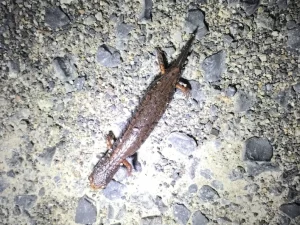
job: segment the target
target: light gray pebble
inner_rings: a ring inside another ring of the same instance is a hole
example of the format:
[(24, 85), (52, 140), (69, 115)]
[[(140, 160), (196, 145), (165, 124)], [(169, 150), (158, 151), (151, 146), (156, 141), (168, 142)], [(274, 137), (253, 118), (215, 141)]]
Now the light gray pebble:
[(245, 91), (238, 91), (236, 95), (235, 108), (235, 112), (244, 112), (249, 110), (255, 104), (256, 100), (253, 94), (244, 92)]
[(192, 225), (205, 225), (209, 223), (209, 221), (207, 217), (200, 211), (199, 210), (195, 212), (194, 211), (192, 218)]
[(3, 178), (0, 177), (0, 193), (2, 193), (8, 186), (9, 188), (9, 183)]
[(223, 40), (225, 44), (229, 44), (233, 42), (234, 38), (233, 39), (232, 35), (228, 34), (224, 34), (226, 35), (223, 35)]
[(287, 37), (288, 35), (287, 44), (287, 50), (294, 53), (300, 53), (300, 26), (299, 26), (295, 28), (287, 31)]
[(20, 206), (21, 208), (28, 209), (32, 208), (35, 203), (37, 199), (37, 196), (35, 195), (17, 195), (14, 199), (16, 205)]
[(155, 204), (158, 208), (161, 213), (163, 213), (167, 211), (168, 209), (168, 208), (164, 203), (162, 200), (163, 199), (159, 196), (156, 196), (155, 200), (154, 201)]
[(203, 89), (202, 85), (197, 81), (192, 80), (188, 82), (191, 86), (191, 92), (190, 90), (191, 98), (193, 99), (198, 103), (204, 102), (206, 98), (206, 97), (202, 89)]
[(45, 23), (47, 24), (53, 29), (59, 28), (64, 26), (67, 25), (70, 21), (67, 15), (62, 11), (60, 7), (50, 7), (52, 8), (47, 8), (45, 11)]
[(196, 184), (191, 184), (193, 185), (190, 185), (188, 189), (189, 193), (196, 193), (198, 189), (198, 188)]
[(252, 137), (248, 139), (245, 144), (245, 158), (246, 160), (255, 161), (270, 161), (273, 155), (273, 148), (269, 141), (266, 139), (258, 137)]
[(271, 30), (275, 29), (274, 28), (275, 22), (274, 20), (269, 14), (265, 13), (258, 13), (257, 18), (256, 16), (256, 21), (257, 27), (266, 29)]
[(291, 218), (292, 218), (292, 219), (297, 217), (300, 216), (300, 204), (294, 203), (290, 203), (286, 204), (282, 204), (279, 209), (281, 210), (279, 211), (281, 211), (287, 215)]
[(45, 148), (43, 152), (38, 156), (38, 160), (42, 163), (48, 166), (50, 166), (56, 151), (57, 147), (55, 146), (53, 147), (51, 147)]
[(231, 173), (230, 175), (229, 173), (229, 178), (232, 182), (233, 181), (239, 180), (244, 178), (244, 174), (246, 173), (245, 169), (241, 166), (237, 166), (237, 168), (233, 169)]
[(20, 66), (18, 61), (12, 61), (12, 60), (8, 62), (8, 68), (9, 70), (8, 77), (14, 79), (12, 78), (17, 78), (20, 72)]
[(213, 175), (214, 174), (210, 171), (212, 170), (206, 169), (201, 169), (200, 171), (200, 175), (207, 179), (210, 179), (208, 180), (212, 179)]
[(293, 86), (293, 90), (297, 93), (300, 93), (300, 82), (298, 83)]
[(192, 138), (183, 133), (177, 132), (173, 132), (168, 136), (167, 140), (172, 146), (175, 149), (181, 153), (188, 156), (189, 155), (191, 155), (193, 151), (195, 151), (197, 146), (195, 140)]
[(116, 49), (112, 47), (104, 45), (101, 45), (98, 49), (98, 50), (96, 54), (96, 58), (97, 62), (106, 67), (116, 67), (122, 62), (121, 57), (119, 51)]
[(97, 211), (96, 207), (88, 197), (84, 196), (80, 198), (77, 205), (75, 219), (75, 223), (86, 224), (91, 224), (96, 222), (97, 212)]
[(147, 216), (149, 217), (145, 217), (141, 219), (141, 225), (162, 225), (162, 220), (161, 216)]
[(257, 183), (251, 183), (253, 184), (249, 184), (244, 187), (244, 190), (248, 191), (249, 194), (255, 194), (259, 189), (259, 185), (255, 184)]
[(242, 6), (248, 16), (252, 15), (253, 14), (254, 14), (258, 7), (260, 3), (260, 0), (252, 0), (250, 1), (244, 1), (242, 2)]
[(77, 78), (78, 76), (77, 70), (74, 64), (71, 59), (66, 56), (64, 57), (57, 57), (54, 59), (52, 64), (54, 69), (55, 75), (58, 79), (59, 78), (62, 82), (71, 81)]
[(178, 224), (182, 224), (183, 225), (187, 224), (188, 221), (190, 217), (191, 213), (189, 209), (187, 209), (185, 205), (181, 204), (175, 204), (173, 207), (173, 214)]
[(218, 192), (214, 189), (208, 185), (204, 185), (200, 188), (199, 193), (199, 198), (205, 202), (209, 202), (214, 201), (220, 198)]
[(287, 108), (287, 107), (289, 103), (290, 98), (291, 100), (291, 90), (290, 88), (286, 90), (284, 90), (279, 92), (275, 99), (278, 102), (281, 107), (286, 108)]
[(112, 179), (103, 191), (103, 195), (110, 200), (120, 199), (124, 194), (125, 189), (125, 185), (122, 184), (113, 180)]
[(235, 86), (230, 85), (226, 88), (225, 93), (227, 97), (232, 97), (236, 94), (237, 90)]
[(83, 77), (77, 77), (74, 82), (74, 85), (77, 90), (82, 90), (83, 87), (85, 82), (85, 78)]
[(143, 0), (142, 3), (142, 8), (141, 17), (140, 15), (141, 20), (150, 20), (152, 17), (152, 8), (153, 4), (152, 0)]
[(214, 187), (216, 189), (221, 190), (225, 189), (223, 187), (223, 183), (222, 182), (217, 180), (213, 180), (211, 184), (213, 188)]
[(129, 36), (128, 35), (133, 28), (132, 25), (130, 25), (123, 23), (119, 23), (116, 28), (116, 36), (121, 39), (125, 39)]
[(278, 172), (279, 170), (279, 169), (278, 165), (268, 162), (248, 162), (247, 165), (247, 171), (248, 175), (252, 176), (256, 176), (264, 172), (271, 172), (273, 171)]
[(226, 55), (225, 51), (220, 51), (208, 57), (204, 60), (202, 64), (202, 68), (204, 72), (204, 75), (205, 81), (210, 82), (215, 82), (220, 80), (221, 78), (221, 76), (224, 72), (226, 68), (225, 61)]
[(199, 40), (207, 34), (208, 30), (208, 29), (204, 21), (204, 14), (201, 10), (197, 9), (191, 9), (193, 10), (189, 10), (188, 15), (186, 19), (185, 26), (186, 31), (190, 33), (194, 32), (196, 28), (198, 29), (196, 34), (196, 38)]

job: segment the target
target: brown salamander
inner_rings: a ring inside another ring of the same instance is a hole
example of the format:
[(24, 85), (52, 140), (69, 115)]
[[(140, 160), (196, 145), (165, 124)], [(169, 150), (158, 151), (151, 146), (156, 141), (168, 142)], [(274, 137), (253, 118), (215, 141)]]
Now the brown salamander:
[[(129, 174), (130, 174), (132, 169), (131, 165), (127, 162), (126, 158), (134, 154), (144, 142), (150, 134), (164, 113), (175, 92), (175, 87), (183, 91), (188, 94), (190, 90), (186, 87), (179, 84), (179, 80), (181, 76), (181, 71), (188, 55), (192, 43), (194, 39), (194, 34), (183, 48), (181, 53), (171, 66), (165, 68), (162, 55), (160, 51), (158, 51), (158, 57), (161, 73), (159, 77), (154, 80), (146, 92), (145, 95), (126, 128), (122, 136), (114, 144), (112, 148), (112, 154), (100, 160), (95, 166), (93, 171), (89, 177), (90, 185), (93, 189), (104, 188), (111, 180), (122, 164), (126, 166)], [(110, 142), (108, 139), (108, 146)]]

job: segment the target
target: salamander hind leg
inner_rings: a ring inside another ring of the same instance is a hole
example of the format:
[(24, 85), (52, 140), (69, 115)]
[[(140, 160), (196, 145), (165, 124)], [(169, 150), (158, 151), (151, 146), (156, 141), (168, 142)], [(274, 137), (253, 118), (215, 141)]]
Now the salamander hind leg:
[(131, 175), (132, 171), (132, 167), (130, 163), (125, 159), (122, 161), (122, 164), (126, 167), (128, 175), (129, 177)]
[(191, 95), (190, 94), (191, 89), (190, 88), (179, 83), (177, 83), (176, 86), (176, 88), (182, 91), (186, 98), (187, 98)]
[(156, 49), (158, 61), (161, 73), (161, 75), (164, 75), (166, 72), (165, 66), (165, 62), (163, 54), (160, 48), (157, 47)]

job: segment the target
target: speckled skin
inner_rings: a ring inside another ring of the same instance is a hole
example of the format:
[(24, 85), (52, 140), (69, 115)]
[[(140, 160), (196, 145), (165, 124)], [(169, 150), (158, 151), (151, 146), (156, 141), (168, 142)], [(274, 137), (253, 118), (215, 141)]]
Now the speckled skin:
[(90, 185), (94, 189), (104, 188), (112, 179), (115, 174), (118, 170), (123, 160), (132, 155), (138, 150), (153, 130), (165, 111), (174, 94), (176, 85), (178, 82), (181, 75), (181, 69), (187, 57), (189, 50), (194, 38), (194, 35), (186, 44), (178, 58), (166, 71), (164, 75), (160, 75), (157, 79), (155, 79), (148, 89), (143, 99), (135, 112), (135, 113), (122, 136), (118, 140), (113, 147), (111, 156), (100, 160), (95, 166), (93, 171), (89, 177)]

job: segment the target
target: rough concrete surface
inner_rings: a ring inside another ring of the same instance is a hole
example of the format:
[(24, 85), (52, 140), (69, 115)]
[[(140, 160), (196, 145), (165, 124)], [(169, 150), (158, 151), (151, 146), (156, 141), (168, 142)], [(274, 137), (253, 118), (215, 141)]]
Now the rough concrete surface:
[[(75, 224), (170, 225), (175, 224), (294, 225), (300, 224), (300, 178), (299, 174), (300, 150), (300, 27), (299, 0), (202, 0), (164, 1), (142, 0), (85, 1), (79, 0), (42, 1), (2, 0), (0, 4), (0, 224), (47, 224), (62, 225)], [(136, 167), (131, 176), (127, 176), (126, 169), (122, 167), (104, 190), (92, 190), (89, 185), (88, 177), (94, 166), (106, 151), (105, 135), (111, 130), (118, 138), (150, 83), (159, 72), (155, 47), (160, 47), (166, 54), (166, 59), (170, 62), (175, 59), (193, 31), (198, 26), (198, 31), (182, 75), (192, 89), (189, 99), (178, 90), (167, 110), (155, 129), (130, 162)]]

